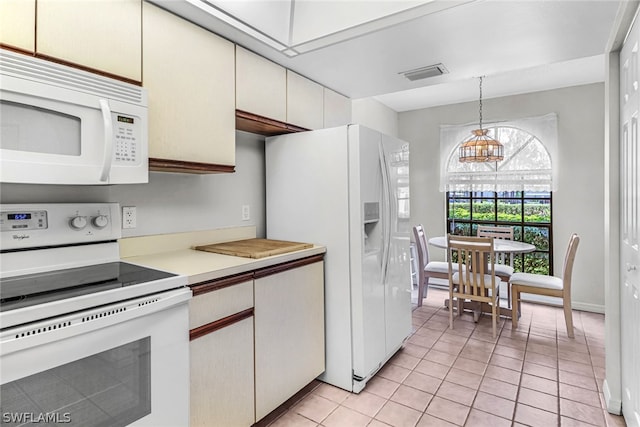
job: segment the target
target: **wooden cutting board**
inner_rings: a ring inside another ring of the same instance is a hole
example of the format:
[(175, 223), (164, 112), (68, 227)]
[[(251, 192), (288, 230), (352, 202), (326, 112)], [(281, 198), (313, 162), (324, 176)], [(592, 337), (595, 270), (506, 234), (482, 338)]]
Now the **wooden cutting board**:
[(215, 253), (256, 259), (295, 251), (313, 247), (313, 244), (278, 240), (256, 238), (208, 245), (198, 246), (194, 249), (198, 250)]

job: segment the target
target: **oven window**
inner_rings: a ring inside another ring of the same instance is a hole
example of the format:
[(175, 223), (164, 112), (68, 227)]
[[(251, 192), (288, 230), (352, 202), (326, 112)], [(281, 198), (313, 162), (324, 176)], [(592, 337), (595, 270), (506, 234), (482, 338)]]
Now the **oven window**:
[(50, 154), (81, 156), (81, 120), (77, 117), (42, 108), (6, 101), (0, 101), (1, 132), (0, 137), (0, 149)]
[(151, 399), (150, 336), (142, 339), (2, 385), (0, 390), (1, 400), (2, 424), (8, 426), (28, 424), (83, 426), (91, 427), (104, 426), (125, 426), (151, 413)]

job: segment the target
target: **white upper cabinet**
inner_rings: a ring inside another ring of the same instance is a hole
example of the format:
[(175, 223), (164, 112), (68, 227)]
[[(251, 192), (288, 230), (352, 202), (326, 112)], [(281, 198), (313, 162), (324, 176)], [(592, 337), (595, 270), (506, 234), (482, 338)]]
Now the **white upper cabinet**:
[[(238, 118), (247, 119), (245, 113), (271, 119), (281, 123), (291, 131), (291, 126), (304, 129), (318, 129), (349, 124), (351, 120), (351, 100), (306, 78), (240, 46), (236, 46), (236, 109), (240, 111)], [(260, 133), (264, 131), (265, 122), (258, 118), (253, 118), (258, 124), (255, 128), (251, 126), (251, 118), (248, 118), (249, 122), (243, 121), (238, 122), (238, 129)], [(267, 135), (278, 134), (278, 128), (269, 128)]]
[(229, 166), (230, 170), (201, 169), (201, 173), (219, 172), (232, 172), (235, 164), (235, 64), (234, 45), (218, 36), (145, 1), (143, 5), (143, 61), (144, 65), (143, 86), (149, 90), (149, 147), (150, 167), (154, 170), (168, 170), (179, 171), (181, 166), (174, 167), (165, 162), (162, 167), (156, 167), (158, 159), (188, 163), (185, 172), (198, 172), (198, 166), (214, 165)]
[(37, 37), (37, 54), (62, 60), (94, 70), (101, 71), (135, 81), (141, 82), (142, 34), (142, 9), (141, 0), (64, 1), (58, 0), (38, 0), (36, 13)]
[(287, 73), (285, 68), (239, 46), (236, 46), (236, 109), (284, 122), (287, 118)]
[(350, 124), (351, 122), (351, 101), (349, 98), (329, 89), (324, 88), (324, 128), (335, 127)]
[(35, 52), (35, 14), (36, 4), (35, 0), (0, 0), (0, 43), (27, 51), (31, 52)]
[(320, 129), (324, 127), (324, 90), (323, 86), (287, 69), (287, 118), (286, 122), (309, 129)]

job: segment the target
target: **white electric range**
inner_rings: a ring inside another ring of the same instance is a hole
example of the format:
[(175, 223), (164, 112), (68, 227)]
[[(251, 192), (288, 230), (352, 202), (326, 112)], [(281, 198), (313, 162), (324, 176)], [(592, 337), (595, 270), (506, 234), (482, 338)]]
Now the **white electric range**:
[(42, 204), (4, 205), (0, 206), (0, 386), (2, 423), (20, 425), (34, 422), (86, 426), (172, 426), (189, 425), (189, 368), (188, 301), (191, 297), (186, 277), (120, 261), (117, 239), (121, 237), (119, 205), (115, 203), (92, 204)]

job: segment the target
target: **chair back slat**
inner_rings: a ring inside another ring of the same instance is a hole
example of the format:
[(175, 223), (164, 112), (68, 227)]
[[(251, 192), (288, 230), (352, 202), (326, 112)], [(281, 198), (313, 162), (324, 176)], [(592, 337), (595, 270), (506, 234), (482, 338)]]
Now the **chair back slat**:
[(477, 231), (478, 237), (490, 237), (504, 239), (509, 240), (513, 240), (514, 236), (514, 232), (513, 227), (501, 226), (489, 226), (479, 225)]
[(423, 224), (418, 224), (413, 227), (414, 238), (418, 254), (419, 267), (424, 268), (429, 262), (429, 256), (428, 247), (424, 230)]
[[(448, 235), (449, 267), (450, 278), (454, 274), (453, 264), (457, 262), (459, 274), (458, 293), (478, 297), (484, 297), (487, 293), (488, 288), (495, 296), (495, 273), (491, 267), (487, 272), (487, 262), (492, 266), (495, 262), (495, 256), (492, 238), (473, 237)], [(491, 279), (487, 282), (486, 275), (489, 275)]]
[[(501, 226), (491, 226), (479, 225), (477, 231), (477, 237), (488, 237), (496, 239), (510, 240), (514, 240), (514, 231), (513, 227)], [(513, 268), (513, 257), (505, 253), (496, 254), (497, 259), (500, 263), (507, 264), (511, 265)]]
[(579, 236), (575, 232), (571, 237), (567, 250), (564, 262), (563, 269), (563, 287), (565, 294), (570, 295), (571, 291), (572, 272), (577, 250), (580, 240)]

